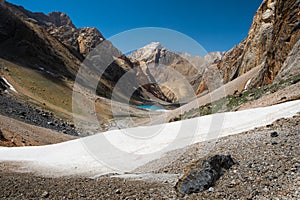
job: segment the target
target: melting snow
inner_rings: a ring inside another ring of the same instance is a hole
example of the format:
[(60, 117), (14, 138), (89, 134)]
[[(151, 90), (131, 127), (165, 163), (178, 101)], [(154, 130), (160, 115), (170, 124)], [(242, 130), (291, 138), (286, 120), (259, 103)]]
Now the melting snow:
[[(172, 150), (177, 149), (196, 143), (240, 133), (251, 129), (269, 124), (278, 119), (285, 117), (291, 117), (297, 114), (300, 110), (300, 100), (298, 100), (273, 106), (233, 112), (215, 114), (177, 122), (146, 127), (140, 127), (122, 130), (114, 130), (84, 138), (53, 145), (36, 147), (0, 148), (0, 161), (23, 161), (27, 163), (30, 170), (47, 175), (61, 176), (66, 175), (74, 175), (78, 174), (92, 176), (99, 174), (116, 173), (121, 173), (130, 171), (153, 160), (158, 159), (165, 153)], [(146, 139), (137, 137), (139, 134), (158, 133)]]

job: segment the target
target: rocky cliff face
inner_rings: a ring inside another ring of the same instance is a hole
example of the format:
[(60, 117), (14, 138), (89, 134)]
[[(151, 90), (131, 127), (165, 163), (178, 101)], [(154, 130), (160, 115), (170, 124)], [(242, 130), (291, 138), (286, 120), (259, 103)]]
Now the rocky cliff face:
[[(255, 16), (247, 38), (224, 55), (223, 59), (217, 64), (217, 67), (220, 71), (224, 79), (224, 84), (244, 74), (250, 70), (258, 66), (261, 66), (261, 70), (258, 76), (251, 80), (249, 87), (255, 87), (272, 83), (278, 75), (278, 79), (283, 79), (288, 75), (290, 71), (294, 73), (299, 73), (299, 50), (300, 26), (300, 0), (264, 0), (262, 3)], [(198, 92), (201, 93), (206, 87), (207, 83), (202, 79)]]
[(69, 78), (73, 78), (80, 63), (79, 59), (48, 33), (47, 31), (37, 24), (29, 21), (24, 20), (23, 16), (18, 14), (22, 12), (10, 4), (6, 3), (0, 5), (1, 18), (0, 19), (0, 48), (6, 51), (0, 51), (0, 57), (13, 62), (16, 62), (27, 67), (38, 69), (41, 67), (51, 72), (56, 73)]
[(103, 41), (104, 39), (103, 35), (95, 28), (76, 28), (69, 16), (64, 13), (60, 12), (53, 12), (48, 14), (40, 13), (34, 13), (27, 10), (22, 7), (11, 5), (10, 6), (14, 11), (17, 15), (22, 16), (23, 19), (27, 21), (38, 25), (43, 27), (53, 36), (65, 45), (71, 50), (79, 53), (84, 57), (93, 49)]
[(75, 50), (79, 53), (85, 57), (86, 56), (98, 45), (104, 40), (104, 38), (102, 34), (95, 28), (77, 28), (73, 25), (71, 21), (66, 20), (70, 18), (68, 17), (63, 13), (51, 13), (48, 15), (50, 20), (56, 22), (54, 23), (50, 23), (50, 26), (47, 27), (48, 32), (68, 47)]

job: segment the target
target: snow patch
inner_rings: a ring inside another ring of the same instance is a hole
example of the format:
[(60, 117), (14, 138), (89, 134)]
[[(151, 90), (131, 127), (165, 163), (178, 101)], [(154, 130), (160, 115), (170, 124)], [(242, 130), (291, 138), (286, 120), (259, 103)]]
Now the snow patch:
[(249, 79), (246, 84), (244, 88), (244, 91), (245, 89), (246, 91), (249, 86), (252, 80), (253, 79)]
[(140, 60), (148, 60), (156, 51), (160, 49), (164, 49), (164, 47), (158, 42), (151, 42), (151, 43), (143, 47), (132, 53), (129, 57), (135, 60), (137, 59)]
[(12, 91), (17, 93), (17, 90), (6, 80), (3, 76), (2, 78), (7, 85), (8, 85), (10, 90), (12, 90)]
[[(130, 171), (151, 161), (160, 158), (167, 152), (197, 143), (236, 134), (269, 124), (280, 118), (292, 117), (300, 111), (300, 100), (297, 100), (273, 106), (233, 112), (215, 114), (177, 122), (145, 127), (139, 127), (122, 130), (114, 130), (84, 138), (53, 145), (33, 147), (24, 147), (12, 148), (0, 147), (0, 161), (25, 162), (27, 168), (32, 171), (51, 176), (82, 175), (89, 177), (99, 175), (113, 173), (124, 173)], [(142, 139), (126, 134), (131, 133), (142, 134), (146, 132), (156, 132), (160, 129), (160, 133), (150, 138)], [(186, 127), (183, 134), (177, 134), (181, 127)], [(222, 124), (211, 124), (219, 121), (216, 119), (222, 119)], [(176, 146), (174, 143), (174, 138), (176, 138)], [(191, 130), (194, 134), (190, 135)], [(197, 128), (194, 130), (195, 124)], [(125, 155), (131, 155), (126, 157)]]

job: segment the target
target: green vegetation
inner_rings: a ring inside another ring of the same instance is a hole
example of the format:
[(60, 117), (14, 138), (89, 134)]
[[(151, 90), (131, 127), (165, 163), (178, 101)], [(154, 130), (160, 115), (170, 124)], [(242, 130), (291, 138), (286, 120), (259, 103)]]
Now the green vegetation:
[(209, 115), (215, 113), (234, 111), (235, 111), (242, 105), (248, 102), (250, 102), (256, 100), (260, 98), (264, 95), (269, 94), (276, 92), (281, 89), (285, 88), (300, 81), (300, 74), (297, 75), (292, 77), (288, 79), (262, 87), (256, 88), (250, 89), (252, 90), (247, 90), (241, 93), (233, 95), (230, 95), (214, 102), (207, 104), (196, 109), (193, 109), (177, 117), (172, 119), (171, 121), (178, 121), (192, 118), (202, 116)]
[(42, 108), (50, 111), (54, 114), (59, 117), (66, 118), (70, 117), (70, 113), (72, 113), (72, 89), (71, 84), (66, 81), (54, 76), (40, 70), (36, 70), (16, 65), (7, 61), (1, 60), (3, 62), (0, 62), (1, 66), (7, 68), (7, 72), (4, 72), (5, 76), (9, 78), (14, 84), (19, 92), (19, 96), (25, 100), (25, 101)]

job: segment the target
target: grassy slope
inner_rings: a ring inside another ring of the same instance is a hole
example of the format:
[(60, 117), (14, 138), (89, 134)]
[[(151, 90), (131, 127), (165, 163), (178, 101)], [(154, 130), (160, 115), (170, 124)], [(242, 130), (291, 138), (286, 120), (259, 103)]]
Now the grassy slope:
[[(176, 121), (188, 119), (201, 116), (222, 112), (235, 111), (239, 109), (243, 105), (249, 102), (252, 102), (261, 98), (265, 96), (276, 92), (280, 90), (283, 90), (289, 86), (296, 84), (300, 81), (300, 74), (292, 77), (288, 79), (262, 87), (256, 88), (238, 93), (234, 95), (230, 95), (226, 97), (208, 104), (199, 107), (186, 112), (179, 116), (170, 120), (172, 121)], [(285, 91), (288, 92), (290, 91)]]
[(56, 115), (65, 119), (70, 120), (71, 116), (72, 106), (72, 84), (68, 81), (60, 80), (50, 75), (45, 72), (35, 70), (20, 66), (4, 60), (0, 58), (1, 69), (5, 68), (8, 70), (2, 70), (4, 77), (15, 87), (18, 92), (18, 96), (24, 100), (39, 107), (52, 111)]

